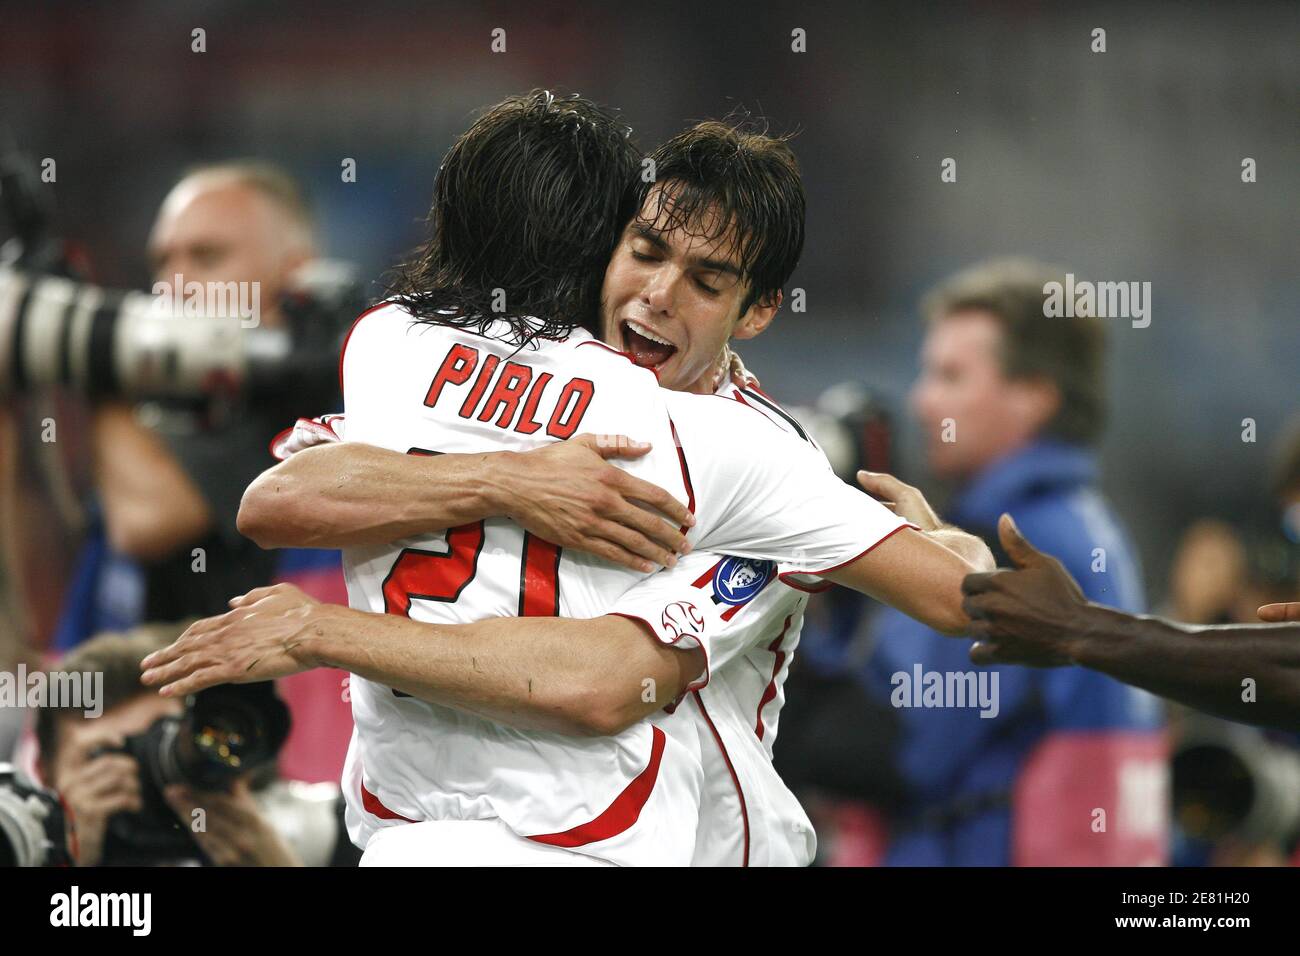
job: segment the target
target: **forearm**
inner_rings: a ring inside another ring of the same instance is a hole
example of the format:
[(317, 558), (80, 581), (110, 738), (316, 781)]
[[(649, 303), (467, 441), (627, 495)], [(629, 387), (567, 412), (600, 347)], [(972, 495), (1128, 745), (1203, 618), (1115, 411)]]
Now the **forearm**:
[(116, 549), (136, 559), (153, 560), (164, 557), (178, 548), (201, 538), (212, 525), (212, 515), (207, 501), (157, 435), (136, 420), (132, 408), (116, 402), (96, 410), (93, 426), (94, 467), (96, 486), (103, 508), (108, 538)]
[(264, 548), (283, 547), (335, 548), (387, 544), (412, 535), (439, 531), (504, 513), (504, 494), (492, 465), (505, 454), (416, 456), (358, 443), (338, 443), (306, 449), (260, 475), (245, 491), (238, 518), (239, 531)]
[[(649, 641), (636, 624), (614, 616), (581, 621), (559, 618), (495, 618), (472, 624), (451, 626), (428, 624), (393, 615), (376, 614), (322, 605), (320, 614), (303, 636), (303, 651), (315, 664), (343, 669), (433, 703), (458, 709), (525, 731), (546, 731), (574, 735), (595, 735), (619, 729), (607, 703), (611, 698), (610, 681), (619, 681), (621, 651), (608, 639), (615, 636)], [(628, 678), (632, 685), (622, 697), (636, 699), (641, 684)]]
[(927, 536), (934, 540), (966, 561), (971, 567), (972, 571), (980, 572), (993, 570), (996, 566), (996, 561), (989, 547), (982, 539), (955, 526), (945, 525), (935, 530), (927, 532)]
[(935, 536), (939, 532), (924, 532), (905, 527), (884, 539), (853, 563), (823, 575), (826, 579), (861, 592), (891, 606), (942, 633), (952, 636), (965, 634), (971, 622), (962, 607), (962, 579), (977, 568), (967, 558)]
[(1237, 625), (1196, 627), (1177, 624), (1153, 617), (1136, 617), (1097, 605), (1085, 607), (1079, 632), (1067, 644), (1072, 661), (1191, 707), (1237, 721), (1294, 730), (1300, 723), (1300, 625)]

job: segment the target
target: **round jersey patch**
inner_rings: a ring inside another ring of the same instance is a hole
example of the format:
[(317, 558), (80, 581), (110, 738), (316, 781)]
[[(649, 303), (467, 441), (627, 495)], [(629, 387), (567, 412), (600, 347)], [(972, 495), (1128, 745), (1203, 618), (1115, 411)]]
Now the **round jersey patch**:
[(713, 577), (713, 586), (715, 595), (720, 602), (730, 605), (741, 605), (753, 598), (771, 579), (775, 572), (775, 564), (770, 561), (758, 560), (735, 557), (727, 557), (720, 563)]

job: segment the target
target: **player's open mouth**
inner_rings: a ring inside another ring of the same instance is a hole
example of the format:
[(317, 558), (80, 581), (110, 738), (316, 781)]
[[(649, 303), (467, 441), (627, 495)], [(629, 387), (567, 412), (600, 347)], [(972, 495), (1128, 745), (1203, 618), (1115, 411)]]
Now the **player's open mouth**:
[(620, 323), (625, 351), (631, 356), (635, 364), (644, 368), (656, 368), (660, 366), (675, 354), (678, 348), (645, 326), (632, 320), (625, 320)]

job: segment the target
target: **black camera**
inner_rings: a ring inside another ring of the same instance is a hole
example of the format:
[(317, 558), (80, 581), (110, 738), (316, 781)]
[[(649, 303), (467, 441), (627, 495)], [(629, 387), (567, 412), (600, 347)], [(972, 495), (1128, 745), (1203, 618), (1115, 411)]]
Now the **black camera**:
[(116, 814), (108, 823), (101, 865), (138, 865), (199, 856), (189, 825), (194, 821), (179, 821), (162, 794), (166, 787), (179, 783), (198, 790), (227, 790), (236, 779), (273, 764), (290, 730), (290, 713), (270, 682), (236, 685), (221, 685), (204, 690), (188, 699), (184, 714), (160, 718), (140, 734), (127, 738), (122, 749), (140, 765), (142, 808), (139, 812)]
[(320, 259), (303, 267), (294, 287), (277, 305), (288, 321), (282, 328), (250, 327), (250, 321), (228, 297), (210, 310), (179, 314), (166, 299), (141, 292), (112, 291), (63, 277), (39, 274), (0, 265), (0, 393), (20, 394), (56, 385), (91, 398), (169, 399), (200, 404), (214, 398), (257, 397), (318, 392), (334, 379), (339, 347), (346, 328), (364, 309), (366, 298), (352, 268), (344, 264)]
[[(143, 808), (139, 812), (115, 814), (108, 823), (100, 865), (145, 865), (203, 858), (186, 821), (178, 821), (162, 794), (165, 788), (176, 783), (207, 791), (228, 790), (235, 780), (272, 766), (291, 728), (289, 712), (270, 681), (251, 684), (214, 686), (188, 698), (184, 714), (160, 718), (140, 734), (127, 738), (120, 750), (139, 762)], [(71, 862), (65, 836), (65, 818), (58, 795), (35, 785), (6, 765), (0, 763), (0, 866), (62, 866)]]

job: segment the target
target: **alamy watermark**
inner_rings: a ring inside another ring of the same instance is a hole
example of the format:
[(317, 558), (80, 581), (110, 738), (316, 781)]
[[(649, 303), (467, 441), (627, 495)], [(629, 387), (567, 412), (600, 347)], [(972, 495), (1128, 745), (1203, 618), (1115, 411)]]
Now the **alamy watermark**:
[(29, 674), (25, 664), (19, 663), (15, 672), (0, 671), (0, 708), (51, 708), (82, 710), (85, 717), (96, 718), (103, 714), (103, 672), (48, 671), (34, 670)]
[(925, 671), (921, 664), (913, 665), (912, 674), (902, 670), (891, 675), (891, 704), (897, 708), (980, 708), (980, 718), (995, 718), (999, 712), (999, 673), (995, 671)]
[(1043, 285), (1044, 302), (1043, 315), (1049, 318), (1068, 317), (1129, 318), (1133, 328), (1147, 328), (1151, 322), (1151, 283), (1147, 281), (1094, 282), (1086, 280), (1076, 281), (1073, 273), (1066, 273), (1065, 282), (1049, 281)]
[(260, 283), (256, 281), (201, 282), (195, 281), (185, 282), (182, 274), (176, 273), (171, 282), (163, 280), (154, 283), (151, 289), (153, 300), (151, 306), (156, 314), (169, 317), (204, 318), (221, 318), (238, 317), (243, 328), (257, 328), (260, 324)]

